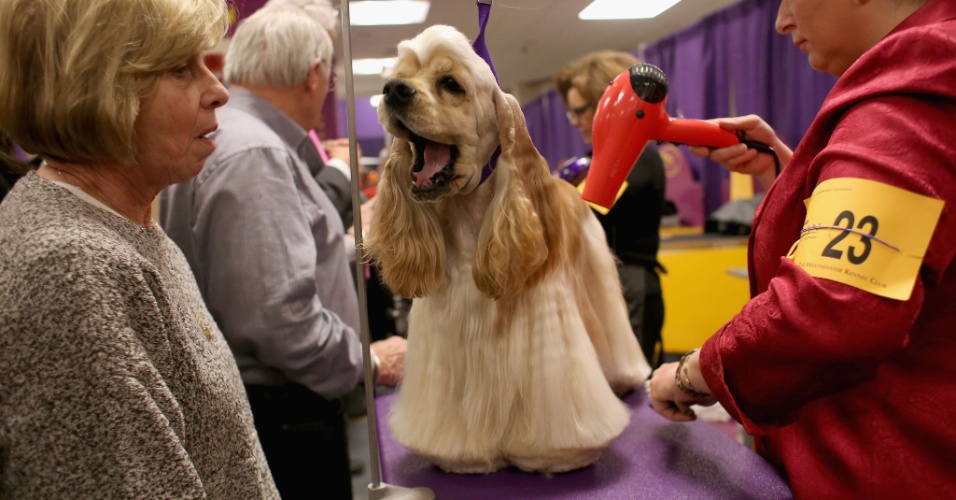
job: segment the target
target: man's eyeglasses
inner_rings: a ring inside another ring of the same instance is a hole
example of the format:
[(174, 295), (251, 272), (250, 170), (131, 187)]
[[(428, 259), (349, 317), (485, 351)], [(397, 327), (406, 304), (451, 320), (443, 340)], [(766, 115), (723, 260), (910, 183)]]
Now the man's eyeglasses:
[(572, 122), (580, 120), (582, 116), (590, 110), (594, 108), (594, 104), (586, 104), (579, 107), (570, 109), (566, 112), (566, 116), (568, 120)]
[(327, 83), (327, 90), (330, 91), (334, 89), (337, 81), (337, 77), (334, 68), (330, 62), (324, 61), (320, 59), (316, 59), (314, 63), (314, 68), (319, 71), (322, 69), (328, 69), (329, 73)]

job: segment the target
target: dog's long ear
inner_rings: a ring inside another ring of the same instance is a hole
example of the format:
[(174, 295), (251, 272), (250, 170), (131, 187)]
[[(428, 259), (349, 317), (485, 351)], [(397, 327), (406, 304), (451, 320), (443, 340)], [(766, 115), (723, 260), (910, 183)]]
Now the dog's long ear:
[(531, 142), (520, 107), (513, 97), (498, 90), (494, 96), (501, 148), (501, 152), (493, 178), (495, 192), (490, 210), (482, 224), (473, 269), (473, 276), (478, 289), (487, 296), (494, 298), (507, 297), (534, 283), (533, 279), (547, 261), (549, 250), (546, 226), (539, 211), (540, 190), (547, 189), (547, 181), (540, 176), (549, 176), (547, 167)]
[(374, 262), (379, 269), (384, 283), (394, 292), (406, 297), (419, 297), (428, 295), (436, 289), (445, 273), (445, 245), (441, 221), (432, 205), (416, 202), (410, 194), (412, 159), (411, 145), (407, 141), (396, 138), (392, 144), (389, 156), (384, 166), (368, 237), (365, 241), (366, 257)]

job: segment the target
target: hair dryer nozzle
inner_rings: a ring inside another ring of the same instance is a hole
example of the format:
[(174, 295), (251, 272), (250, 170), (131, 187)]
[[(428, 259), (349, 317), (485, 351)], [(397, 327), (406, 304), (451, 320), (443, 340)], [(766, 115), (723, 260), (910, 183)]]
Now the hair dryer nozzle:
[(668, 84), (667, 79), (663, 72), (655, 66), (648, 64), (638, 64), (633, 66), (629, 69), (631, 86), (637, 96), (645, 102), (653, 104), (658, 103), (666, 99), (668, 90)]

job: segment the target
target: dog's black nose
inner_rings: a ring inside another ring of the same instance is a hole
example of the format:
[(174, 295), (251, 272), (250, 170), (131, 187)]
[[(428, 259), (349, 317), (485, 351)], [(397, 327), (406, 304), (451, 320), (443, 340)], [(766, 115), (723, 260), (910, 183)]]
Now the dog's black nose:
[(399, 106), (407, 104), (413, 99), (417, 91), (405, 81), (400, 79), (392, 79), (387, 81), (383, 89), (384, 99), (387, 105), (392, 106)]

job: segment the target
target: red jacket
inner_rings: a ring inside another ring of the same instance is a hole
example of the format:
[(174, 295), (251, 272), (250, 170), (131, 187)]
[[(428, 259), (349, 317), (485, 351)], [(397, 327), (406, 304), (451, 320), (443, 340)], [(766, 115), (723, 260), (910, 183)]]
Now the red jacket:
[[(750, 244), (750, 274), (752, 298), (742, 311), (705, 343), (700, 356), (704, 377), (720, 403), (756, 437), (758, 452), (787, 473), (797, 497), (914, 498), (956, 498), (956, 267), (952, 266), (956, 242), (956, 1), (931, 0), (858, 60), (838, 81), (798, 148), (756, 213)], [(821, 181), (843, 177), (865, 178), (945, 201), (911, 297), (905, 301), (885, 298), (838, 282), (813, 277), (785, 257), (804, 226), (805, 201)]]

